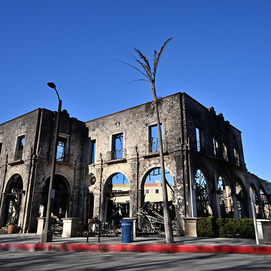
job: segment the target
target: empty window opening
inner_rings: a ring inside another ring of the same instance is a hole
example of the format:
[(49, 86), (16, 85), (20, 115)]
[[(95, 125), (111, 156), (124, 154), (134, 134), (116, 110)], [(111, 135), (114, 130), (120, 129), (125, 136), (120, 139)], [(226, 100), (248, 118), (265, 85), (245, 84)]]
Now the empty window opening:
[(199, 128), (196, 128), (196, 137), (197, 151), (200, 152), (201, 150), (201, 137)]
[(112, 156), (113, 161), (114, 160), (118, 159), (122, 159), (123, 157), (123, 133), (115, 135), (113, 137)]
[(96, 152), (96, 140), (91, 140), (91, 164), (95, 163), (95, 160), (96, 156), (95, 158)]
[(66, 143), (66, 139), (64, 138), (59, 138), (58, 141), (57, 150), (56, 161), (60, 162), (64, 162), (65, 156)]
[(234, 154), (235, 164), (238, 166), (240, 166), (240, 162), (239, 153), (237, 149), (238, 148), (234, 148)]
[[(149, 129), (149, 152), (158, 152), (159, 150), (159, 145), (158, 130), (158, 126), (156, 125), (152, 126), (150, 126)], [(162, 132), (162, 125), (160, 125), (161, 129)], [(162, 137), (163, 139), (163, 134)]]
[(213, 145), (214, 157), (217, 157), (218, 153), (218, 143), (216, 138), (214, 136), (213, 141)]
[(18, 136), (17, 145), (17, 149), (15, 155), (15, 160), (21, 160), (22, 158), (23, 151), (25, 143), (25, 136), (20, 136), (19, 138)]
[(2, 143), (0, 141), (0, 154), (1, 156), (2, 147)]
[(228, 150), (225, 142), (223, 142), (223, 159), (227, 161), (228, 161)]

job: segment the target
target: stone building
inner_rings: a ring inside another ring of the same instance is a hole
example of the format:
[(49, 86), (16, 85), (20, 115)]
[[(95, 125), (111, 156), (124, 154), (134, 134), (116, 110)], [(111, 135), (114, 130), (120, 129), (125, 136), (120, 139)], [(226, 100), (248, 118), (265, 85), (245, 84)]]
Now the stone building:
[[(46, 214), (46, 206), (51, 168), (51, 164), (56, 113), (45, 109), (38, 109), (0, 125), (0, 143), (1, 147), (0, 162), (0, 186), (1, 192), (0, 219), (0, 227), (4, 226), (8, 223), (16, 223), (21, 227), (23, 232), (31, 232), (36, 231), (37, 222), (37, 218)], [(87, 130), (85, 124), (74, 118), (70, 118), (65, 109), (61, 114), (61, 118), (57, 159), (55, 184), (56, 194), (56, 198), (53, 205), (53, 213), (58, 216), (62, 217), (69, 216), (82, 216), (83, 212), (82, 204), (83, 200), (81, 192), (83, 177), (82, 165), (84, 158), (87, 154), (84, 154), (87, 143)], [(78, 204), (72, 204), (75, 200)]]
[[(61, 112), (55, 186), (56, 192), (52, 213), (59, 217), (80, 217), (85, 227), (89, 218), (97, 217), (106, 222), (110, 217), (109, 204), (114, 197), (123, 195), (130, 198), (126, 216), (136, 216), (137, 211), (144, 203), (144, 184), (152, 171), (160, 168), (158, 145), (155, 134), (157, 127), (153, 102), (144, 104), (93, 120), (84, 123), (74, 118), (70, 118), (65, 110)], [(183, 217), (212, 216), (220, 217), (253, 217), (250, 202), (250, 192), (254, 192), (257, 198), (256, 205), (257, 217), (268, 217), (268, 196), (271, 192), (270, 183), (261, 179), (247, 171), (243, 153), (241, 132), (224, 119), (222, 114), (217, 114), (212, 107), (208, 109), (184, 93), (178, 93), (159, 99), (159, 111), (162, 130), (165, 167), (174, 180), (174, 202), (177, 222), (183, 228)], [(56, 112), (52, 112), (45, 109), (38, 109), (0, 125), (0, 187), (1, 191), (0, 220), (0, 227), (5, 226), (13, 217), (24, 232), (36, 230), (37, 218), (43, 216), (45, 212), (50, 174)], [(114, 192), (112, 189), (114, 178), (118, 173), (126, 177), (130, 186), (130, 190)]]

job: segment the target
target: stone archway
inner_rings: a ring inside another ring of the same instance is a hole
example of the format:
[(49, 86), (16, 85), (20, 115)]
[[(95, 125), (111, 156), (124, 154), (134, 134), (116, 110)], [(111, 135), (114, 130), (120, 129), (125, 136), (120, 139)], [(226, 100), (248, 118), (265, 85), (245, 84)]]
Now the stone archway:
[(247, 196), (244, 185), (243, 185), (242, 181), (238, 181), (240, 180), (236, 181), (236, 194), (237, 206), (237, 210), (238, 218), (247, 218), (249, 217), (248, 212), (248, 207)]
[(250, 196), (251, 198), (251, 193), (253, 193), (255, 198), (254, 209), (255, 210), (256, 218), (262, 218), (260, 211), (260, 203), (258, 195), (256, 188), (254, 184), (251, 184), (250, 187)]
[[(54, 180), (53, 189), (55, 189), (55, 197), (52, 201), (51, 206), (51, 216), (56, 219), (61, 220), (63, 218), (68, 217), (69, 209), (70, 186), (66, 178), (60, 175), (56, 175)], [(38, 215), (41, 217), (45, 217), (47, 205), (48, 197), (49, 184), (50, 178), (47, 178), (41, 192), (40, 211), (39, 209), (40, 214)]]
[(86, 212), (85, 221), (87, 223), (89, 223), (89, 220), (94, 218), (94, 196), (93, 192), (91, 188), (92, 187), (95, 185), (96, 181), (96, 176), (92, 173), (88, 175), (86, 179), (86, 197), (85, 208)]
[(207, 180), (207, 175), (204, 170), (200, 169), (199, 168), (196, 172), (194, 182), (194, 188), (195, 192), (197, 217), (204, 217), (213, 216), (212, 203), (211, 205), (212, 200), (211, 187), (210, 183)]
[(128, 179), (124, 174), (120, 172), (116, 172), (108, 177), (105, 183), (101, 209), (102, 213), (101, 216), (103, 222), (110, 222), (110, 224), (113, 220), (115, 224), (120, 224), (120, 219), (124, 217), (129, 217), (131, 212), (130, 209), (130, 183)]
[(262, 218), (266, 219), (270, 219), (270, 207), (271, 205), (270, 196), (266, 194), (266, 193), (265, 189), (261, 186), (260, 187), (260, 213)]
[[(145, 174), (142, 180), (141, 185), (141, 197), (141, 203), (138, 212), (139, 218), (138, 225), (139, 233), (144, 234), (160, 234), (164, 232), (164, 215), (162, 186), (161, 175), (161, 167), (151, 167)], [(169, 211), (170, 218), (172, 222), (174, 232), (179, 229), (179, 224), (176, 219), (177, 215), (176, 212), (177, 212), (175, 196), (175, 184), (172, 176), (169, 171), (165, 170), (166, 183), (168, 199)]]
[(23, 182), (22, 177), (18, 174), (14, 174), (10, 179), (6, 187), (6, 190), (4, 194), (1, 219), (1, 226), (10, 225), (17, 225), (19, 224), (21, 208), (23, 190)]
[(217, 185), (218, 191), (217, 191), (220, 208), (220, 213), (222, 218), (233, 218), (234, 211), (232, 194), (232, 190), (226, 177), (222, 175), (223, 176), (219, 176)]
[[(160, 167), (154, 167), (150, 169), (149, 169), (144, 176), (141, 185), (141, 206), (142, 206), (147, 202), (151, 202), (153, 203), (158, 202), (162, 202), (163, 201), (162, 194), (161, 171)], [(167, 187), (168, 201), (171, 202), (175, 200), (175, 188), (174, 190), (175, 184), (173, 178), (169, 171), (165, 170), (165, 175), (167, 183)]]

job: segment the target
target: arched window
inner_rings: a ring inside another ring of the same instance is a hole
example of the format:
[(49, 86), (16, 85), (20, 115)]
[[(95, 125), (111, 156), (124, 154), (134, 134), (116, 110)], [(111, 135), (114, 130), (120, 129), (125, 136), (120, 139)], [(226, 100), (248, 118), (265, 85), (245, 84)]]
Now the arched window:
[(236, 184), (236, 192), (237, 202), (238, 214), (238, 218), (247, 218), (248, 216), (247, 206), (247, 202), (246, 193), (242, 183), (237, 181)]
[(197, 215), (199, 217), (205, 217), (212, 216), (212, 210), (209, 203), (209, 191), (205, 176), (204, 175), (202, 171), (198, 169), (195, 176), (196, 194)]
[(258, 197), (255, 186), (252, 184), (250, 187), (250, 193), (253, 193), (255, 198), (255, 202), (254, 205), (255, 211), (257, 218), (260, 218), (261, 215), (260, 214), (259, 202)]
[(268, 196), (266, 194), (264, 189), (262, 187), (260, 190), (261, 205), (260, 208), (260, 213), (261, 213), (263, 218), (268, 219), (270, 219), (270, 205), (268, 201)]
[(233, 205), (231, 189), (225, 177), (220, 176), (218, 180), (218, 191), (217, 191), (219, 199), (220, 209), (221, 213), (221, 217), (225, 218), (228, 217), (233, 217), (233, 210), (234, 212)]

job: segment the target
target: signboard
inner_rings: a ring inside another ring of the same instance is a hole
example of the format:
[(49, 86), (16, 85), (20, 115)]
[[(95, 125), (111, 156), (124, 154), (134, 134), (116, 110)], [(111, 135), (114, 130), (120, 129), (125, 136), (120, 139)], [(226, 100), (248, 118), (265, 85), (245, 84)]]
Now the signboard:
[(55, 189), (51, 189), (50, 192), (50, 198), (53, 199), (55, 198)]

